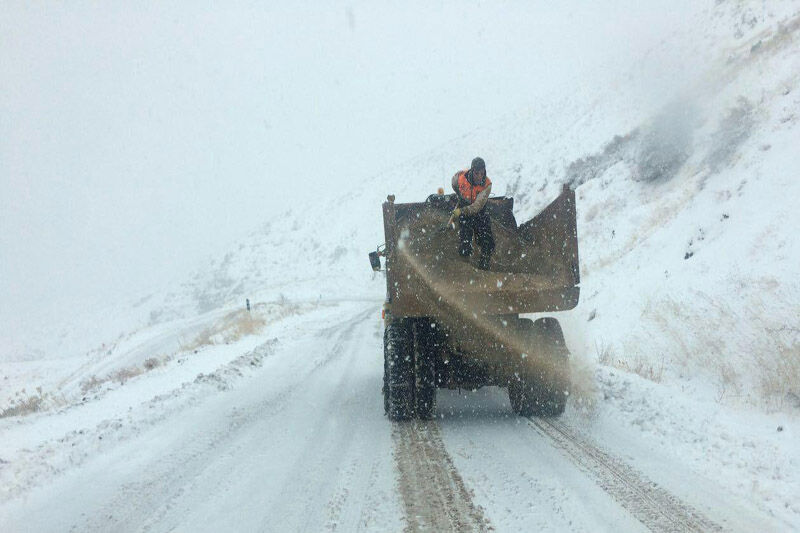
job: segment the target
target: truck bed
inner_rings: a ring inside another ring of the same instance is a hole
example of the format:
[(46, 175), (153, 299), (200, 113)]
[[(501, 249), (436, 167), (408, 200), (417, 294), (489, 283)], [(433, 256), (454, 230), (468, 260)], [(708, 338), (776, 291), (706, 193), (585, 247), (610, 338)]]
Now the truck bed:
[(513, 215), (513, 200), (505, 197), (490, 198), (488, 206), (496, 246), (489, 271), (476, 269), (479, 247), (474, 243), (472, 257), (467, 261), (458, 254), (458, 229), (447, 226), (449, 215), (455, 205), (454, 195), (432, 195), (426, 202), (399, 204), (390, 201), (384, 204), (387, 265), (387, 301), (392, 313), (403, 316), (436, 316), (445, 308), (455, 306), (473, 313), (494, 315), (569, 310), (577, 305), (579, 294), (578, 256), (574, 191), (565, 187), (560, 196), (534, 218), (518, 226)]

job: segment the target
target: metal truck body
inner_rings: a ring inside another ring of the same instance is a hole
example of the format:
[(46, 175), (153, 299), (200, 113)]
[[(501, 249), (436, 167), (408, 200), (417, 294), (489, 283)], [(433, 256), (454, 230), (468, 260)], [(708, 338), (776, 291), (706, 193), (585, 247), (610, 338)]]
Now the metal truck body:
[(522, 313), (561, 312), (575, 307), (580, 297), (575, 192), (565, 186), (560, 195), (534, 218), (518, 226), (513, 213), (513, 198), (501, 197), (490, 198), (487, 204), (496, 245), (489, 270), (476, 269), (478, 250), (469, 258), (460, 257), (458, 231), (449, 216), (456, 204), (455, 195), (432, 195), (423, 203), (396, 203), (391, 195), (383, 205), (385, 245), (378, 253), (369, 254), (373, 268), (380, 268), (378, 255), (385, 257), (386, 274), (384, 395), (387, 414), (393, 419), (431, 416), (437, 387), (473, 389), (487, 384), (508, 387), (513, 409), (520, 414), (561, 414), (566, 400), (569, 381), (566, 347), (558, 321), (549, 317), (535, 321), (518, 317)]

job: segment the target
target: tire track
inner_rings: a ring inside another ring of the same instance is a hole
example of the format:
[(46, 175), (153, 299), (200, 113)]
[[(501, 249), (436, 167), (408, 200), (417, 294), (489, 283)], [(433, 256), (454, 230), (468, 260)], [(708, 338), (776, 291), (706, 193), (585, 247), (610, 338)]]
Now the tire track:
[(399, 486), (407, 522), (406, 531), (488, 531), (493, 530), (481, 507), (474, 504), (471, 495), (446, 450), (442, 441), (438, 424), (434, 421), (408, 421), (394, 424), (392, 435), (395, 451), (395, 459), (399, 475)]
[(528, 418), (529, 424), (539, 433), (550, 440), (557, 447), (565, 451), (576, 464), (593, 475), (601, 487), (646, 527), (655, 532), (710, 532), (723, 530), (719, 525), (711, 521), (690, 505), (682, 501), (645, 477), (629, 465), (599, 449), (558, 420)]
[[(345, 487), (340, 491), (335, 490), (336, 476), (330, 475), (332, 465), (337, 473), (345, 478), (357, 479), (356, 473), (364, 466), (362, 461), (352, 461), (350, 470), (340, 470), (340, 465), (344, 466), (354, 444), (352, 433), (339, 431), (330, 421), (335, 419), (330, 411), (342, 409), (344, 402), (353, 401), (344, 390), (349, 384), (353, 366), (359, 363), (352, 357), (347, 361), (343, 361), (345, 368), (340, 374), (335, 387), (337, 393), (333, 396), (338, 402), (330, 402), (321, 409), (304, 451), (299, 454), (292, 485), (284, 490), (282, 498), (275, 502), (266, 514), (262, 529), (268, 531), (274, 528), (273, 518), (282, 509), (291, 508), (292, 502), (307, 501), (306, 508), (314, 508), (319, 504), (319, 493), (333, 492), (333, 497), (325, 503), (328, 517), (325, 529), (331, 531), (339, 529), (342, 511), (349, 505), (359, 505), (362, 500), (350, 501), (351, 493), (356, 490), (352, 487)], [(355, 334), (358, 327), (364, 327), (368, 316), (375, 312), (372, 307), (333, 328), (327, 328), (317, 333), (317, 338), (328, 339), (335, 337), (333, 344), (323, 357), (316, 361), (306, 380), (320, 369), (354, 353), (359, 337)], [(295, 525), (282, 524), (287, 530), (308, 531), (320, 530), (321, 525), (314, 521), (320, 518), (312, 513), (306, 513)], [(320, 443), (325, 443), (325, 452), (319, 452)]]

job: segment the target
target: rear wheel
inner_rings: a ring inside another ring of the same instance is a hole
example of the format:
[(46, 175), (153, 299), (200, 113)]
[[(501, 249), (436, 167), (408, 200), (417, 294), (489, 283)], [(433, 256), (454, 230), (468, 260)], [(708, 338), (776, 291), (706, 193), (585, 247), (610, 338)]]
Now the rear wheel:
[(535, 322), (525, 319), (520, 320), (519, 326), (531, 346), (546, 356), (543, 364), (531, 369), (518, 371), (510, 381), (508, 387), (509, 398), (513, 412), (523, 416), (558, 416), (564, 412), (569, 388), (569, 376), (568, 353), (561, 328), (556, 319), (549, 317), (540, 319)]
[(511, 406), (513, 412), (521, 416), (532, 416), (535, 412), (535, 407), (531, 401), (531, 395), (528, 389), (530, 385), (524, 377), (516, 374), (508, 384), (508, 393)]
[(414, 334), (415, 355), (414, 359), (415, 367), (415, 405), (417, 417), (421, 419), (430, 419), (434, 412), (436, 397), (436, 385), (435, 364), (438, 345), (437, 338), (436, 324), (427, 319), (420, 319), (415, 321), (413, 326)]
[(412, 418), (415, 412), (414, 399), (414, 351), (413, 334), (410, 321), (406, 319), (400, 319), (387, 324), (385, 331), (385, 351), (384, 355), (385, 369), (384, 403), (387, 414), (391, 420), (406, 420)]
[(382, 393), (384, 401), (384, 415), (388, 415), (389, 411), (388, 379), (388, 328), (385, 328), (383, 338), (384, 355), (383, 376), (383, 382)]
[(569, 393), (570, 383), (569, 354), (560, 324), (555, 318), (547, 317), (536, 320), (534, 324), (534, 330), (548, 347), (552, 362), (552, 370), (544, 379), (541, 386), (541, 416), (558, 416), (564, 412)]

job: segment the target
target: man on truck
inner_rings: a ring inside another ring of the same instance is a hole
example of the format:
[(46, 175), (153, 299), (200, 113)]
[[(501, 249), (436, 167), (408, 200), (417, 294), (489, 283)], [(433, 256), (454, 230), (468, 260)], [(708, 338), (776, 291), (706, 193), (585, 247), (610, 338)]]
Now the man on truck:
[(459, 222), (459, 254), (466, 259), (471, 255), (473, 234), (476, 234), (477, 242), (481, 249), (481, 254), (478, 264), (478, 268), (488, 270), (492, 253), (495, 247), (490, 220), (486, 207), (487, 201), (491, 192), (491, 181), (486, 174), (486, 168), (484, 159), (477, 157), (472, 160), (470, 169), (457, 172), (453, 177), (451, 183), (458, 199), (457, 207), (453, 212), (453, 219), (457, 218)]

